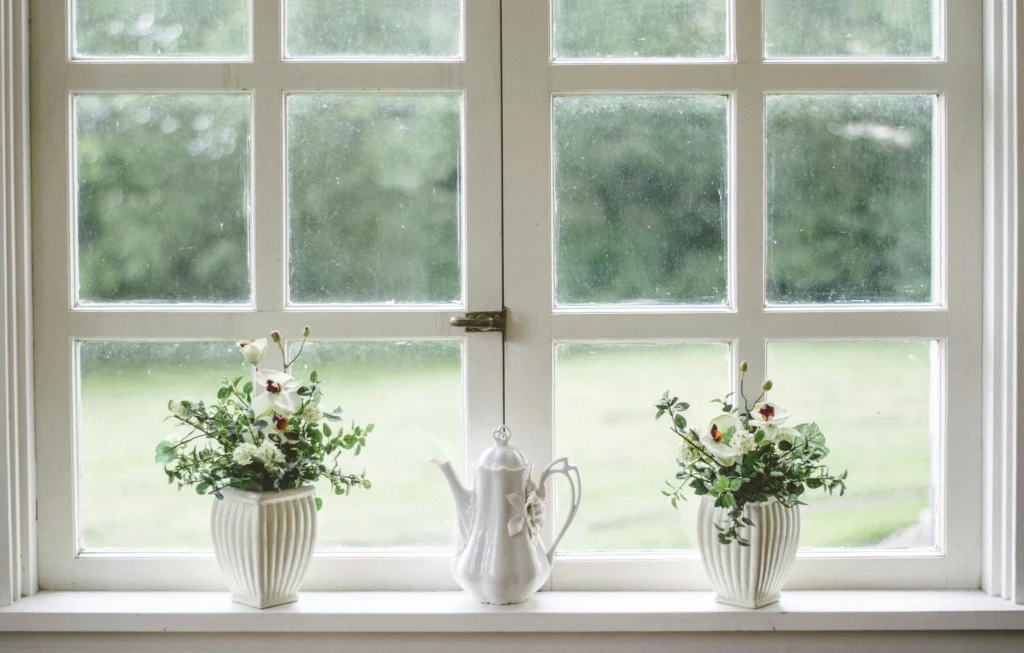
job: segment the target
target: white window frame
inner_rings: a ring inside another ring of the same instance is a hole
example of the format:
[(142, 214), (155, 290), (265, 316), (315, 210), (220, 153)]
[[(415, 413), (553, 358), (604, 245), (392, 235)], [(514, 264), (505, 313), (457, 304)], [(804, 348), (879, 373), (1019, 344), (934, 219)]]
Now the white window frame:
[[(36, 396), (68, 398), (36, 411), (36, 449), (51, 453), (39, 457), (38, 482), (39, 584), (46, 589), (149, 590), (217, 589), (218, 572), (211, 550), (82, 550), (77, 485), (76, 341), (92, 339), (182, 340), (250, 338), (276, 329), (287, 335), (299, 333), (308, 324), (318, 340), (455, 339), (463, 342), (464, 452), (467, 460), (486, 448), (490, 430), (502, 421), (502, 355), (500, 334), (471, 337), (449, 325), (449, 319), (469, 311), (497, 310), (501, 305), (501, 226), (499, 1), (483, 0), (466, 3), (464, 14), (465, 54), (447, 58), (373, 61), (359, 58), (285, 59), (283, 44), (284, 3), (261, 0), (251, 1), (252, 50), (249, 56), (224, 60), (196, 58), (124, 59), (74, 59), (72, 3), (68, 0), (32, 0), (33, 106), (48, 108), (33, 115), (34, 228), (51, 236), (34, 241), (35, 280), (36, 339)], [(77, 304), (75, 298), (75, 226), (71, 99), (75, 92), (223, 92), (248, 94), (252, 99), (250, 260), (252, 264), (253, 296), (251, 306), (176, 305), (162, 306)], [(463, 298), (457, 305), (419, 306), (289, 304), (287, 297), (287, 257), (285, 103), (289, 92), (460, 92), (463, 106), (462, 261)], [(455, 587), (448, 571), (449, 554), (442, 550), (394, 549), (321, 549), (315, 555), (305, 585), (308, 589), (434, 589)]]
[[(1018, 128), (1021, 118), (1017, 97), (1024, 17), (1015, 0), (985, 0), (985, 75), (975, 86), (974, 103), (984, 90), (985, 199), (984, 330), (976, 329), (979, 339), (984, 336), (983, 374), (975, 377), (984, 383), (984, 451), (975, 453), (978, 471), (969, 481), (966, 495), (984, 514), (972, 528), (957, 524), (972, 539), (980, 540), (975, 557), (959, 570), (974, 569), (970, 574), (988, 593), (1024, 603), (1024, 447), (1019, 446), (1018, 405), (1024, 405), (1024, 393), (1017, 346), (1022, 306), (1016, 295), (1024, 271), (1017, 260), (1024, 235), (1017, 229), (1018, 191), (1022, 178), (1016, 160), (1021, 143)], [(35, 453), (42, 462), (55, 453), (41, 436), (37, 441), (32, 424), (46, 425), (46, 415), (33, 415), (33, 316), (44, 334), (50, 318), (38, 297), (33, 312), (32, 271), (46, 267), (38, 260), (33, 268), (30, 241), (28, 90), (28, 21), (30, 0), (12, 0), (0, 10), (0, 145), (4, 264), (0, 272), (0, 311), (4, 315), (5, 335), (0, 347), (6, 383), (0, 397), (8, 417), (0, 429), (0, 606), (38, 591), (37, 566), (34, 490), (48, 495), (61, 489), (43, 485), (54, 478), (33, 468)], [(504, 39), (503, 45), (505, 88), (505, 134), (514, 133), (519, 140), (505, 140), (505, 235), (519, 231), (523, 241), (550, 245), (550, 235), (529, 234), (532, 218), (551, 214), (545, 181), (524, 168), (542, 160), (549, 127), (542, 116), (516, 107), (509, 97), (516, 91), (525, 105), (550, 104), (546, 73), (536, 74), (550, 63), (526, 43)], [(535, 299), (520, 306), (524, 318), (512, 318), (509, 360), (550, 370), (550, 343), (559, 319), (551, 319), (550, 301)], [(693, 562), (637, 560), (612, 563), (607, 560), (558, 560), (556, 579), (567, 562), (578, 569), (571, 572), (611, 573), (606, 584), (628, 583), (635, 572), (650, 580), (654, 573), (687, 573)], [(641, 323), (631, 315), (613, 316), (609, 327), (591, 337), (658, 338), (678, 338), (671, 322), (679, 316), (653, 316)], [(108, 566), (108, 573), (142, 574), (142, 585), (154, 580), (151, 570), (163, 563), (188, 576), (212, 572), (211, 560), (142, 556)], [(572, 81), (593, 91), (623, 83), (621, 90), (640, 90), (641, 82), (627, 88), (630, 74), (613, 66), (580, 66), (581, 73), (567, 73), (558, 65), (551, 72), (554, 82)], [(721, 90), (726, 75), (716, 63), (707, 71), (650, 65), (650, 78), (671, 87), (688, 76), (690, 84)], [(930, 79), (889, 64), (846, 64), (861, 83), (896, 85), (889, 72), (921, 86)], [(519, 251), (515, 259), (505, 258), (508, 303), (538, 279), (529, 268), (530, 252)], [(537, 20), (516, 0), (502, 5), (505, 30), (525, 29), (534, 45), (540, 37)], [(248, 335), (254, 316), (225, 315), (218, 322), (232, 334)], [(760, 70), (768, 73), (779, 64), (760, 64), (748, 57), (752, 49), (741, 46), (735, 72)], [(430, 561), (419, 560), (418, 564), (398, 566), (431, 584), (448, 571), (435, 575)], [(550, 424), (550, 414), (510, 421), (520, 435)], [(870, 316), (874, 328), (910, 327), (900, 312)], [(65, 46), (33, 33), (35, 60)], [(538, 464), (551, 457), (550, 444), (534, 437), (526, 447)], [(40, 523), (38, 530), (41, 558), (61, 542)], [(811, 64), (784, 64), (793, 67), (793, 81), (822, 79)], [(346, 570), (357, 576), (352, 586), (369, 581), (374, 563), (362, 561)], [(711, 330), (713, 320), (726, 321), (723, 315), (690, 317), (699, 337)], [(372, 319), (353, 316), (341, 320), (358, 335), (370, 332)], [(46, 108), (39, 108), (45, 81), (33, 77), (33, 123)], [(43, 588), (77, 587), (66, 574), (44, 577)], [(39, 178), (55, 174), (34, 159), (34, 201), (40, 203)], [(760, 39), (760, 33), (748, 18), (737, 25), (737, 37)], [(380, 64), (360, 64), (353, 75), (364, 82), (383, 68)], [(508, 398), (509, 410), (529, 406), (530, 396), (521, 392)], [(840, 559), (822, 562), (845, 575), (846, 562)], [(310, 573), (311, 589), (319, 587), (323, 565)], [(737, 198), (738, 211), (751, 203), (752, 189)], [(550, 385), (531, 394), (550, 404)], [(420, 320), (417, 326), (435, 336), (443, 330)], [(842, 328), (841, 320), (815, 319), (823, 327)], [(42, 375), (39, 359), (46, 348), (36, 343), (35, 370)], [(171, 328), (183, 329), (183, 320), (166, 314)], [(799, 561), (809, 574), (819, 572), (810, 559)], [(517, 353), (514, 337), (533, 339)], [(210, 68), (204, 79), (213, 84), (221, 76)], [(39, 22), (39, 0), (32, 0), (33, 20)], [(516, 366), (508, 365), (510, 385), (515, 384)], [(407, 68), (403, 79), (423, 79)], [(385, 590), (388, 585), (373, 577), (373, 586)], [(139, 82), (145, 74), (125, 68)], [(961, 25), (951, 9), (949, 25)], [(752, 227), (738, 233), (742, 254), (744, 236)], [(285, 323), (285, 328), (302, 324), (301, 318)], [(788, 317), (769, 318), (784, 326)], [(512, 57), (519, 57), (518, 66), (508, 64)], [(345, 590), (347, 582), (330, 585)], [(53, 388), (40, 388), (52, 397)], [(984, 453), (984, 476), (979, 464)], [(515, 274), (528, 277), (519, 283)], [(983, 486), (983, 501), (976, 499)], [(172, 582), (165, 589), (181, 588)], [(646, 583), (653, 590), (659, 582)]]
[[(529, 458), (543, 465), (553, 458), (553, 344), (561, 342), (728, 341), (734, 361), (747, 360), (751, 378), (765, 378), (766, 341), (792, 338), (831, 339), (905, 338), (938, 340), (946, 353), (934, 374), (950, 404), (938, 403), (938, 424), (940, 460), (933, 462), (938, 544), (936, 551), (802, 549), (785, 587), (793, 589), (977, 588), (981, 573), (981, 447), (969, 434), (981, 432), (981, 297), (976, 291), (982, 280), (981, 206), (982, 188), (982, 18), (980, 5), (972, 0), (940, 0), (935, 58), (874, 61), (812, 60), (766, 60), (762, 55), (762, 2), (733, 1), (729, 7), (735, 32), (727, 39), (730, 51), (725, 61), (619, 60), (551, 60), (549, 0), (520, 0), (503, 5), (504, 148), (505, 182), (504, 232), (506, 252), (505, 291), (512, 321), (506, 351), (506, 417)], [(535, 264), (553, 259), (552, 97), (592, 93), (716, 93), (730, 96), (730, 262), (730, 299), (724, 308), (554, 308), (552, 266)], [(764, 297), (765, 202), (764, 195), (764, 99), (767, 93), (937, 93), (935, 160), (938, 197), (934, 203), (934, 264), (938, 298), (935, 305), (766, 307)], [(709, 589), (697, 552), (611, 552), (558, 554), (551, 587), (562, 590)], [(947, 243), (956, 243), (955, 265), (948, 265)]]

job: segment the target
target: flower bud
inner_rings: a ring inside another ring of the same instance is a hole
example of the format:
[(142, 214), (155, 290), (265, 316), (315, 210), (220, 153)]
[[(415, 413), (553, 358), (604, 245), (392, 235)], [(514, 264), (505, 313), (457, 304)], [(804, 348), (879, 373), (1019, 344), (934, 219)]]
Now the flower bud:
[(279, 331), (275, 330), (271, 332), (271, 338), (273, 342), (280, 344), (281, 342), (281, 335)]
[(739, 369), (741, 373), (744, 373), (748, 371), (748, 364), (745, 360), (740, 363)]
[(766, 392), (771, 390), (773, 386), (773, 384), (771, 380), (765, 380), (762, 384), (761, 389)]
[(310, 336), (311, 330), (309, 326), (306, 326), (303, 331), (303, 336), (304, 338), (308, 338)]

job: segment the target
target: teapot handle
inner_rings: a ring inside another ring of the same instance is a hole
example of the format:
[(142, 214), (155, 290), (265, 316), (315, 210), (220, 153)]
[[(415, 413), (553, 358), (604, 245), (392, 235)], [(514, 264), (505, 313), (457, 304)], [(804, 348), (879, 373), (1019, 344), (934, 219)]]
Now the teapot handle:
[(577, 514), (580, 504), (582, 489), (579, 471), (577, 467), (569, 464), (567, 458), (563, 457), (556, 460), (548, 466), (539, 478), (538, 487), (543, 488), (549, 476), (556, 474), (562, 474), (569, 480), (572, 500), (569, 512), (563, 525), (547, 551), (547, 556), (549, 563), (553, 563), (554, 554), (558, 545)]

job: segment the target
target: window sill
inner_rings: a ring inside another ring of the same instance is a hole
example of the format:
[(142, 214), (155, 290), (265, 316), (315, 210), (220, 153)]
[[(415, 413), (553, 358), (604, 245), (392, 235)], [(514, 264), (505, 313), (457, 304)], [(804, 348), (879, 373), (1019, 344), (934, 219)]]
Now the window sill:
[(185, 633), (284, 632), (329, 633), (654, 632), (801, 631), (1024, 630), (1024, 608), (977, 591), (841, 591), (831, 592), (786, 591), (780, 603), (754, 611), (716, 604), (709, 592), (543, 592), (523, 605), (498, 607), (478, 604), (461, 592), (305, 592), (299, 602), (261, 611), (232, 603), (225, 592), (43, 592), (0, 610), (0, 632), (180, 632)]

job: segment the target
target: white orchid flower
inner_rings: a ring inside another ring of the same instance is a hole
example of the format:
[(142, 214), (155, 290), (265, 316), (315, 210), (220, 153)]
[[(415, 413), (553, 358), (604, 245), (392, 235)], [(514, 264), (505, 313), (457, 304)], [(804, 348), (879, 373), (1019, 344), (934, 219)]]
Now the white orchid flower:
[(788, 420), (789, 416), (788, 412), (773, 403), (767, 402), (761, 402), (755, 405), (751, 413), (750, 425), (758, 428), (773, 427), (780, 427)]
[(743, 431), (743, 427), (740, 421), (735, 417), (729, 414), (723, 414), (714, 418), (710, 423), (708, 429), (709, 434), (714, 441), (718, 442), (722, 442), (724, 436), (730, 429), (734, 429), (735, 434)]
[(742, 457), (742, 453), (723, 443), (715, 440), (711, 435), (704, 434), (700, 438), (700, 442), (703, 446), (715, 459), (718, 463), (724, 467), (730, 467), (736, 464)]
[(256, 366), (260, 363), (265, 353), (267, 346), (267, 338), (261, 338), (254, 341), (246, 340), (241, 340), (236, 343), (241, 349), (244, 357), (251, 365)]
[(255, 385), (258, 392), (253, 400), (253, 410), (257, 418), (264, 417), (275, 413), (286, 417), (294, 414), (301, 406), (302, 400), (297, 391), (302, 387), (302, 383), (289, 374), (272, 370), (258, 370), (255, 375)]

